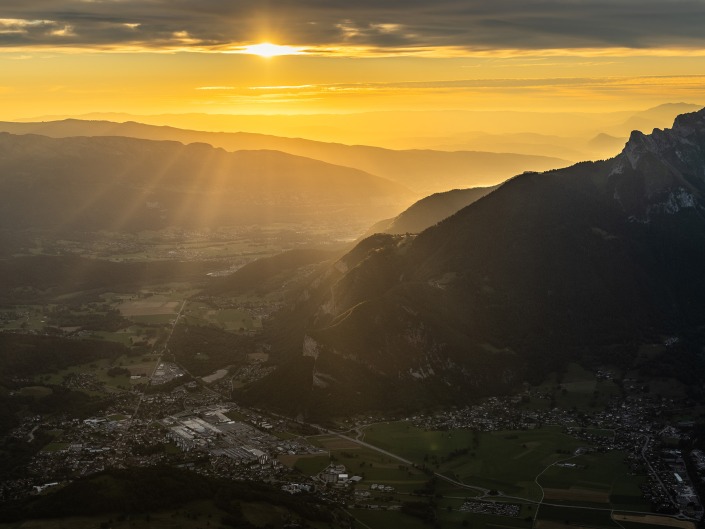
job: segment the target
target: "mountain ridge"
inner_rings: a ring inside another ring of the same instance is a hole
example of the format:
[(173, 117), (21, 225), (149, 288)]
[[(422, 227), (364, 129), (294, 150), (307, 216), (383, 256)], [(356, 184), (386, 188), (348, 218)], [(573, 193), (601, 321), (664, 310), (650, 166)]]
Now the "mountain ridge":
[(364, 237), (377, 233), (384, 233), (401, 235), (407, 233), (418, 233), (452, 215), (461, 209), (495, 190), (498, 186), (480, 188), (458, 189), (432, 194), (416, 202), (393, 219), (385, 219), (375, 224), (369, 229)]
[(550, 157), (508, 153), (464, 151), (448, 152), (426, 149), (396, 150), (360, 145), (349, 145), (296, 138), (280, 137), (256, 133), (237, 132), (233, 133), (194, 131), (165, 126), (147, 125), (135, 122), (115, 123), (102, 121), (88, 122), (72, 119), (59, 122), (25, 123), (0, 122), (0, 131), (34, 133), (50, 136), (123, 136), (178, 141), (186, 144), (195, 142), (206, 143), (232, 151), (243, 150), (275, 150), (354, 168), (394, 181), (421, 194), (428, 194), (460, 187), (471, 187), (479, 185), (493, 185), (524, 170), (543, 170), (567, 165), (569, 161)]
[[(488, 195), (414, 237), (382, 235), (366, 240), (310, 285), (305, 302), (288, 309), (297, 313), (298, 326), (281, 324), (291, 314), (284, 311), (272, 325), (273, 334), (285, 327), (289, 333), (288, 349), (281, 348), (281, 363), (309, 374), (300, 380), (312, 388), (311, 395), (297, 404), (311, 413), (334, 414), (354, 408), (363, 411), (373, 400), (355, 403), (353, 395), (368, 392), (392, 408), (408, 404), (458, 403), (479, 395), (508, 391), (527, 379), (536, 380), (571, 361), (596, 366), (608, 363), (634, 370), (641, 345), (663, 342), (665, 336), (678, 336), (682, 345), (677, 362), (668, 356), (647, 360), (667, 372), (669, 363), (705, 366), (699, 347), (705, 310), (705, 206), (698, 190), (686, 207), (662, 208), (664, 194), (675, 193), (684, 180), (699, 190), (705, 183), (705, 114), (705, 110), (678, 119), (674, 129), (651, 133), (658, 150), (636, 133), (617, 158), (599, 162), (584, 162), (565, 169), (516, 176)], [(249, 399), (270, 401), (266, 379), (250, 389)], [(639, 207), (651, 207), (649, 219), (634, 216)], [(631, 151), (641, 153), (634, 167), (625, 164)], [(657, 193), (643, 193), (655, 181)], [(344, 400), (345, 410), (333, 403)], [(292, 403), (273, 402), (284, 408)], [(654, 152), (661, 164), (653, 164)]]
[(133, 229), (158, 228), (174, 224), (207, 226), (219, 223), (246, 223), (298, 219), (303, 215), (335, 218), (345, 211), (354, 211), (371, 221), (384, 212), (396, 212), (412, 199), (412, 192), (398, 184), (358, 170), (276, 151), (240, 151), (233, 153), (201, 143), (183, 144), (173, 141), (159, 141), (120, 137), (84, 137), (52, 138), (36, 135), (15, 135), (0, 132), (0, 183), (3, 226), (53, 228), (67, 223), (78, 229), (106, 229), (121, 221)]

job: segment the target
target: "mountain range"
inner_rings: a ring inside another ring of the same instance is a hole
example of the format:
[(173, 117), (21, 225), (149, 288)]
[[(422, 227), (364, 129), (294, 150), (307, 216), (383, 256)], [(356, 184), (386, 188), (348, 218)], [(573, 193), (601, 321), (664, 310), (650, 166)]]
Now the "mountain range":
[(164, 126), (160, 127), (133, 122), (119, 123), (104, 121), (86, 121), (70, 119), (62, 121), (29, 123), (0, 122), (0, 131), (16, 134), (35, 134), (58, 138), (82, 136), (119, 136), (152, 140), (166, 140), (186, 143), (205, 143), (231, 151), (254, 150), (273, 150), (357, 169), (395, 182), (416, 192), (417, 197), (458, 187), (470, 187), (496, 184), (524, 170), (544, 170), (568, 165), (568, 161), (562, 158), (510, 153), (457, 151), (451, 152), (428, 150), (395, 150), (359, 145), (349, 145), (242, 132), (234, 133), (223, 133), (187, 130)]
[[(705, 110), (679, 116), (671, 129), (655, 130), (649, 135), (634, 131), (620, 155), (605, 161), (580, 163), (564, 169), (520, 175), (417, 236), (380, 234), (368, 238), (313, 279), (267, 329), (280, 368), (243, 392), (243, 398), (317, 416), (355, 412), (382, 407), (393, 410), (465, 402), (475, 397), (510, 390), (573, 362), (591, 366), (610, 365), (627, 372), (631, 369), (649, 370), (657, 376), (675, 376), (702, 392), (705, 273)], [(647, 357), (639, 353), (644, 345), (657, 345), (658, 354)]]
[(4, 230), (39, 229), (93, 231), (106, 230), (110, 231), (156, 229), (172, 226), (204, 228), (228, 225), (355, 218), (357, 222), (370, 224), (381, 217), (396, 213), (412, 201), (414, 194), (397, 183), (354, 169), (275, 151), (260, 150), (230, 152), (201, 143), (183, 144), (172, 141), (157, 141), (120, 137), (83, 137), (51, 138), (44, 136), (0, 133), (0, 224)]
[[(536, 154), (566, 158), (575, 161), (611, 157), (618, 153), (632, 130), (648, 130), (669, 126), (677, 115), (698, 110), (698, 104), (679, 102), (663, 104), (643, 110), (629, 109), (603, 112), (593, 111), (587, 112), (520, 110), (507, 111), (493, 110), (451, 110), (379, 111), (342, 114), (207, 114), (203, 113), (148, 115), (139, 115), (120, 113), (92, 113), (79, 116), (61, 115), (35, 117), (16, 120), (23, 122), (46, 122), (78, 117), (82, 120), (120, 122), (130, 121), (153, 125), (222, 132), (246, 132), (341, 143), (349, 145), (371, 145), (395, 149), (469, 150)], [(623, 143), (610, 152), (598, 152), (586, 143), (602, 132), (620, 138)], [(523, 145), (531, 150), (511, 150)]]

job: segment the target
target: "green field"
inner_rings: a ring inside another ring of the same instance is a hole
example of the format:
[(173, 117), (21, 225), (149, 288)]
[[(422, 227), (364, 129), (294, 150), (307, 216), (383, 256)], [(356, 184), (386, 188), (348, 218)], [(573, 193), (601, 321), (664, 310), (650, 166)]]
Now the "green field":
[(421, 464), (426, 456), (443, 456), (455, 449), (471, 446), (474, 433), (468, 430), (448, 431), (427, 431), (416, 428), (408, 422), (392, 422), (390, 423), (379, 423), (369, 426), (365, 431), (364, 441), (397, 454), (402, 457)]
[(326, 455), (324, 456), (308, 456), (300, 457), (295, 459), (294, 468), (298, 469), (304, 474), (308, 476), (313, 476), (319, 473), (327, 467), (330, 463), (330, 458)]
[[(422, 431), (404, 422), (372, 425), (366, 432), (365, 441), (390, 451), (469, 485), (499, 490), (509, 495), (538, 500), (541, 496), (541, 491), (534, 481), (537, 475), (554, 462), (568, 457), (585, 443), (563, 433), (556, 426), (524, 431), (473, 432), (469, 430), (441, 431)], [(453, 457), (451, 452), (466, 449), (467, 453)]]
[[(603, 507), (610, 506), (623, 509), (649, 511), (651, 507), (643, 500), (639, 485), (645, 480), (645, 476), (632, 475), (624, 461), (625, 456), (624, 452), (612, 451), (614, 452), (584, 454), (569, 461), (577, 467), (571, 468), (553, 466), (546, 470), (539, 479), (541, 486), (555, 490), (553, 500), (582, 504), (595, 504)], [(562, 499), (559, 490), (566, 490), (566, 495)]]
[(247, 331), (261, 328), (261, 321), (252, 317), (247, 310), (230, 308), (226, 309), (216, 309), (203, 303), (196, 302), (188, 304), (184, 312), (185, 321), (190, 324), (195, 325), (213, 325), (227, 331)]
[(169, 313), (167, 314), (134, 315), (128, 318), (136, 323), (144, 325), (168, 325), (172, 324), (176, 316), (176, 313)]
[(564, 524), (568, 526), (579, 527), (604, 528), (618, 528), (619, 526), (611, 517), (611, 512), (608, 510), (596, 510), (549, 506), (544, 505), (540, 507), (538, 518), (539, 522), (546, 521)]
[(61, 442), (52, 442), (42, 448), (42, 451), (47, 452), (57, 452), (68, 449), (70, 445), (69, 443)]
[(148, 347), (152, 347), (161, 331), (154, 328), (137, 325), (132, 325), (127, 328), (115, 332), (107, 331), (93, 331), (92, 337), (120, 343), (128, 347), (135, 345), (142, 345)]
[(235, 410), (229, 410), (225, 415), (229, 418), (235, 421), (247, 421), (249, 420), (248, 416), (245, 415)]
[(3, 307), (0, 311), (0, 329), (7, 330), (42, 331), (46, 325), (47, 317), (44, 313), (44, 307), (37, 305), (19, 305), (11, 307)]
[[(645, 477), (632, 475), (624, 460), (626, 454), (619, 452), (573, 454), (578, 447), (586, 447), (584, 442), (562, 433), (557, 426), (524, 431), (505, 431), (477, 433), (468, 430), (446, 431), (424, 431), (404, 422), (373, 424), (365, 431), (365, 441), (416, 462), (431, 472), (437, 472), (472, 486), (498, 490), (508, 495), (538, 501), (542, 496), (542, 487), (552, 496), (544, 501), (565, 506), (547, 505), (540, 506), (539, 517), (547, 525), (559, 526), (565, 523), (598, 527), (618, 527), (610, 518), (611, 508), (649, 511), (641, 498), (639, 485)], [(344, 464), (349, 472), (366, 477), (355, 490), (372, 492), (371, 497), (355, 499), (358, 503), (379, 505), (379, 509), (355, 509), (352, 513), (360, 522), (373, 529), (389, 527), (422, 527), (423, 521), (397, 511), (386, 511), (388, 507), (433, 496), (438, 527), (520, 528), (531, 527), (538, 506), (511, 499), (503, 500), (522, 505), (520, 514), (514, 517), (464, 512), (460, 510), (465, 498), (481, 495), (478, 491), (463, 488), (438, 478), (431, 496), (408, 495), (425, 488), (430, 475), (403, 465), (385, 455), (363, 447), (353, 448), (354, 443), (332, 436), (314, 436), (311, 440), (330, 452), (334, 462)], [(328, 456), (299, 458), (295, 465), (303, 472), (311, 476), (324, 468), (329, 462)], [(378, 494), (369, 488), (372, 483), (393, 485), (396, 491), (390, 494)], [(556, 466), (552, 463), (564, 461), (576, 466)], [(578, 507), (597, 507), (594, 511)]]
[[(385, 509), (391, 506), (398, 506), (403, 502), (417, 497), (410, 495), (415, 491), (423, 489), (430, 477), (419, 470), (407, 466), (383, 454), (339, 437), (327, 435), (320, 435), (308, 438), (310, 442), (319, 446), (328, 453), (318, 456), (279, 456), (282, 462), (297, 469), (306, 475), (313, 476), (319, 473), (331, 464), (344, 465), (348, 474), (361, 476), (363, 480), (355, 485), (353, 490), (370, 495), (366, 497), (356, 497), (354, 501), (359, 503), (380, 505)], [(363, 509), (355, 509), (354, 516), (366, 523), (373, 523), (372, 527), (419, 527), (416, 520), (398, 512), (374, 511)], [(382, 491), (375, 488), (379, 485), (392, 487), (393, 491)]]
[[(95, 381), (104, 385), (109, 390), (120, 390), (129, 389), (134, 382), (128, 375), (109, 376), (108, 372), (111, 367), (123, 367), (135, 375), (149, 375), (155, 369), (156, 357), (148, 356), (123, 356), (112, 362), (108, 359), (98, 359), (90, 363), (73, 366), (53, 373), (37, 376), (37, 382), (53, 385), (61, 385), (67, 376), (74, 374), (88, 374), (94, 377)], [(90, 395), (96, 392), (87, 390)]]
[(330, 463), (341, 464), (345, 466), (349, 474), (358, 475), (364, 478), (357, 488), (367, 490), (372, 483), (391, 486), (401, 492), (410, 492), (420, 488), (428, 480), (428, 476), (419, 470), (407, 466), (387, 456), (373, 450), (333, 436), (316, 436), (308, 439), (313, 443), (328, 451), (330, 455), (312, 456), (296, 458), (290, 457), (285, 459), (290, 465), (294, 465), (306, 475), (314, 475), (325, 469)]
[(38, 398), (45, 397), (50, 395), (54, 392), (51, 388), (43, 386), (28, 386), (20, 389), (18, 392), (20, 395)]

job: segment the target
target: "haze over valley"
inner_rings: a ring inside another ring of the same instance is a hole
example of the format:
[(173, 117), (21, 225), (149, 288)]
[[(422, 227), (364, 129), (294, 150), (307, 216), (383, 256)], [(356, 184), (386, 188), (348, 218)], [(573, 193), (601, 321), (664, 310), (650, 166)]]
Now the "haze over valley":
[(198, 2), (73, 0), (21, 3), (0, 1), (0, 368), (0, 529), (318, 528), (696, 529), (705, 523), (705, 114), (703, 4), (694, 0), (524, 3), (445, 0), (438, 2)]

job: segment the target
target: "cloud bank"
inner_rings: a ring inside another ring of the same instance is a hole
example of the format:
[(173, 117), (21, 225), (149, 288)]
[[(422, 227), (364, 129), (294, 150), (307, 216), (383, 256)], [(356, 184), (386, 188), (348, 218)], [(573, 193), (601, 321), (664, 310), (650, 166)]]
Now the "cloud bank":
[(313, 53), (338, 53), (342, 50), (374, 50), (393, 54), (420, 53), (431, 51), (488, 52), (495, 50), (568, 50), (613, 48), (639, 50), (670, 48), (701, 50), (705, 47), (705, 3), (701, 0), (452, 0), (358, 0), (354, 2), (337, 0), (259, 0), (34, 0), (27, 2), (0, 0), (0, 47), (17, 49), (38, 47), (111, 49), (236, 51), (249, 44), (266, 41), (305, 47)]

